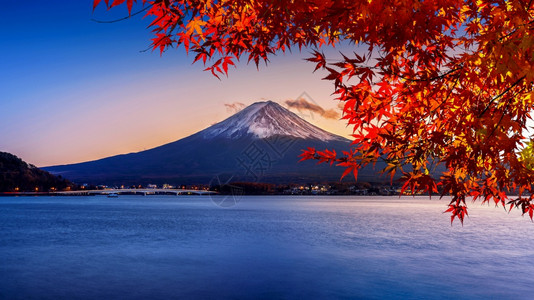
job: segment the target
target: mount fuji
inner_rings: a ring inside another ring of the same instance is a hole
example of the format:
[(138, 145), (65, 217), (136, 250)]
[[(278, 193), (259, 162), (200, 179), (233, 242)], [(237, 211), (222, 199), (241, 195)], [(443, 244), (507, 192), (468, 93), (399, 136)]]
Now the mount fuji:
[[(350, 140), (323, 130), (309, 123), (275, 102), (267, 101), (255, 103), (226, 119), (188, 137), (151, 149), (135, 153), (125, 154), (82, 163), (47, 167), (43, 169), (78, 183), (117, 185), (144, 184), (207, 184), (222, 175), (235, 181), (280, 183), (309, 183), (339, 180), (344, 169), (327, 165), (318, 165), (312, 161), (298, 162), (301, 150), (311, 146), (319, 150), (334, 149), (339, 152), (350, 148)], [(377, 175), (372, 170), (359, 173), (359, 179), (366, 181), (376, 181)]]

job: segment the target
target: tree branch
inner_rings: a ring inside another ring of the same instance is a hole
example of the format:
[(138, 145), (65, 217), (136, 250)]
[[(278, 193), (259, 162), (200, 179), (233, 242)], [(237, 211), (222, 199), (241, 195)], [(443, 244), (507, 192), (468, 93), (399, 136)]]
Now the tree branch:
[(510, 86), (507, 88), (501, 93), (493, 98), (488, 104), (483, 111), (479, 114), (478, 118), (481, 118), (496, 100), (500, 98), (510, 91), (513, 87), (517, 86), (521, 81), (525, 79), (526, 76), (523, 76), (520, 78)]
[(141, 10), (130, 15), (119, 19), (107, 21), (104, 21), (95, 19), (91, 19), (91, 21), (98, 23), (113, 23), (125, 20), (144, 12), (153, 6), (155, 4), (150, 4), (150, 5)]

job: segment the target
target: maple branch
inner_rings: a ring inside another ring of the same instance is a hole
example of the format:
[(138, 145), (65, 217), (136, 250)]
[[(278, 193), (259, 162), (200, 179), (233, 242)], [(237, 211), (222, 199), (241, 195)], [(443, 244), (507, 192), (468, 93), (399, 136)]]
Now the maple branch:
[(155, 4), (151, 4), (141, 10), (129, 15), (125, 17), (114, 20), (106, 21), (98, 20), (93, 18), (91, 19), (90, 20), (97, 23), (114, 23), (128, 19), (141, 13), (144, 12), (153, 6)]
[(506, 114), (506, 109), (510, 103), (513, 97), (518, 94), (524, 91), (526, 89), (524, 88), (523, 88), (514, 95), (511, 96), (506, 103), (506, 105), (503, 109), (502, 115), (501, 116), (499, 120), (488, 137), (489, 138), (494, 134), (496, 130), (499, 126), (503, 119), (505, 114)]
[(510, 32), (507, 34), (503, 36), (498, 39), (499, 42), (503, 41), (504, 39), (512, 35), (517, 32), (518, 28), (521, 27), (525, 27), (534, 23), (534, 20), (525, 24), (519, 25)]
[(408, 78), (390, 71), (390, 74), (398, 77), (407, 81), (416, 82), (424, 82), (433, 81), (437, 80), (442, 79), (453, 73), (462, 69), (463, 69), (463, 65), (460, 65), (460, 67), (453, 69), (450, 70), (445, 73), (442, 74), (434, 77), (424, 79), (418, 78)]
[(496, 130), (499, 126), (503, 119), (505, 114), (507, 113), (503, 110), (503, 111), (499, 120), (495, 126), (494, 127), (492, 131), (488, 137), (488, 138), (492, 137)]
[(449, 91), (446, 97), (440, 104), (440, 105), (433, 110), (432, 109), (431, 114), (434, 114), (434, 112), (442, 107), (448, 100), (452, 94), (453, 91), (456, 87), (459, 82), (460, 76), (460, 74), (458, 74), (452, 88)]
[(481, 113), (479, 114), (478, 118), (481, 118), (496, 100), (500, 98), (510, 91), (513, 87), (517, 86), (523, 80), (527, 77), (524, 75), (498, 95), (494, 97)]

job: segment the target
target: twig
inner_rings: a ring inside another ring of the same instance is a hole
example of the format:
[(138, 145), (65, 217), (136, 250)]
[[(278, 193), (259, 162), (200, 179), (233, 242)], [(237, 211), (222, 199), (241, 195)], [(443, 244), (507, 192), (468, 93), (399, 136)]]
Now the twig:
[(147, 10), (155, 4), (150, 4), (150, 5), (141, 10), (130, 15), (119, 19), (109, 21), (105, 21), (93, 19), (90, 20), (97, 23), (113, 23), (125, 20), (137, 15)]
[(526, 78), (526, 76), (523, 76), (520, 78), (510, 86), (507, 88), (501, 93), (493, 98), (488, 104), (483, 111), (479, 114), (478, 118), (481, 118), (496, 100), (500, 98), (510, 91), (513, 88)]

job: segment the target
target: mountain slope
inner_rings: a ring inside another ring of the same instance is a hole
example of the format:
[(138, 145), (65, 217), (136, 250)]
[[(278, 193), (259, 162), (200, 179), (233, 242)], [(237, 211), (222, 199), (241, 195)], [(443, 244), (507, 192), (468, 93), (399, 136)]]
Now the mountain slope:
[[(308, 161), (298, 163), (301, 150), (307, 148), (346, 150), (350, 147), (350, 141), (344, 138), (327, 132), (311, 124), (274, 102), (268, 101), (255, 103), (223, 121), (197, 133), (174, 142), (141, 152), (115, 156), (89, 162), (43, 168), (53, 173), (61, 175), (79, 183), (108, 184), (145, 184), (149, 183), (192, 184), (207, 184), (218, 176), (243, 181), (280, 183), (285, 182), (314, 182), (339, 179), (343, 169), (321, 165)], [(371, 171), (364, 171), (359, 173), (361, 180), (374, 181), (377, 176)]]

